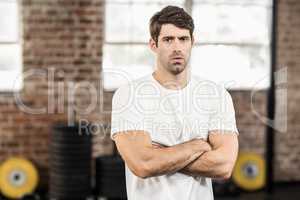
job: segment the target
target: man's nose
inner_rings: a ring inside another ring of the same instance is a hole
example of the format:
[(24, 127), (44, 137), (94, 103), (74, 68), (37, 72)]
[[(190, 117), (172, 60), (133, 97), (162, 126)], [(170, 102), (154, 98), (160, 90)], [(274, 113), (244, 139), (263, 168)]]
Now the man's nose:
[(180, 40), (177, 38), (176, 38), (173, 43), (173, 50), (181, 50), (182, 49), (182, 45)]

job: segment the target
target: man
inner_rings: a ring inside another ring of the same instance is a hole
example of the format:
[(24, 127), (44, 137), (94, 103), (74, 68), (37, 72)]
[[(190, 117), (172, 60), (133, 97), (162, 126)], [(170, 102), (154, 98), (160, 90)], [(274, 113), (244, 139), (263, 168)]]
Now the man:
[(150, 49), (156, 54), (156, 67), (153, 73), (122, 86), (114, 93), (113, 101), (111, 137), (115, 142), (118, 150), (126, 164), (126, 183), (128, 200), (213, 200), (211, 178), (217, 178), (226, 179), (230, 177), (237, 156), (238, 148), (237, 132), (233, 103), (230, 95), (225, 88), (212, 82), (191, 75), (188, 63), (194, 41), (193, 32), (194, 28), (193, 19), (181, 8), (173, 6), (167, 6), (151, 18), (150, 23), (151, 38), (149, 42)]

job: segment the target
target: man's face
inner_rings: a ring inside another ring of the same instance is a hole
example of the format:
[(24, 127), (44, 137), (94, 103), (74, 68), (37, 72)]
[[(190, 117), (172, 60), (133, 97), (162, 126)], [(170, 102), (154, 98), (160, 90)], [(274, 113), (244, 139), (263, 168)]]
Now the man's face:
[(189, 60), (192, 47), (193, 43), (193, 38), (191, 38), (190, 34), (188, 29), (179, 28), (172, 24), (163, 24), (158, 39), (158, 46), (156, 46), (154, 41), (151, 38), (150, 44), (152, 49), (157, 55), (159, 65), (169, 72), (175, 75), (179, 74), (185, 70), (187, 66)]

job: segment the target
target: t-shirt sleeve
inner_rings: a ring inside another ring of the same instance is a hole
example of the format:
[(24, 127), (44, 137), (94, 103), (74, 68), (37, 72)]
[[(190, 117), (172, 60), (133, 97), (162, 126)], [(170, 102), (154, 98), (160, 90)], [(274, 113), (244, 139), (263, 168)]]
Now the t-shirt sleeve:
[(231, 95), (230, 94), (224, 87), (220, 87), (219, 89), (218, 100), (215, 105), (214, 108), (214, 112), (212, 112), (210, 116), (209, 127), (209, 131), (217, 130), (221, 132), (222, 133), (234, 132), (238, 134), (239, 134), (236, 124), (235, 111)]
[(132, 130), (143, 130), (148, 132), (149, 133), (151, 131), (149, 125), (146, 124), (144, 118), (144, 113), (143, 113), (139, 110), (135, 104), (134, 92), (133, 87), (127, 85), (121, 87), (117, 89), (113, 96), (112, 103), (111, 126), (111, 131), (110, 135), (112, 140), (114, 140), (114, 137), (116, 133)]

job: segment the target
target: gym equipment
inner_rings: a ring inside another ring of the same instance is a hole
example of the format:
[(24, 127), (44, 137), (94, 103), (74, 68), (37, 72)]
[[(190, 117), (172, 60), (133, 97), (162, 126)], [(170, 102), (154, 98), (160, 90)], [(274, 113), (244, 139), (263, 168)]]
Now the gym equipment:
[(38, 172), (34, 165), (29, 161), (23, 158), (19, 157), (13, 157), (8, 159), (1, 165), (0, 170), (0, 190), (5, 197), (13, 199), (17, 199), (23, 197), (23, 196), (31, 193), (35, 190), (39, 180)]
[(214, 193), (214, 196), (219, 197), (238, 197), (236, 196), (240, 195), (240, 189), (233, 183), (232, 179), (227, 180), (219, 179), (213, 179), (212, 182), (213, 189)]
[(125, 164), (121, 157), (117, 155), (113, 155), (111, 156), (105, 156), (97, 157), (96, 160), (96, 189), (95, 189), (98, 196), (106, 197), (108, 200), (113, 199), (127, 199), (125, 175)]
[(91, 187), (91, 174), (92, 136), (87, 129), (80, 130), (79, 125), (69, 126), (58, 124), (53, 127), (53, 131), (51, 135), (49, 154), (50, 162), (50, 184), (49, 193), (50, 199), (58, 199), (56, 200), (65, 199), (86, 199), (92, 194)]
[(237, 186), (247, 191), (253, 191), (261, 189), (265, 186), (265, 173), (266, 175), (265, 166), (265, 161), (262, 156), (259, 155), (254, 153), (244, 152), (240, 152), (233, 173), (233, 180)]

